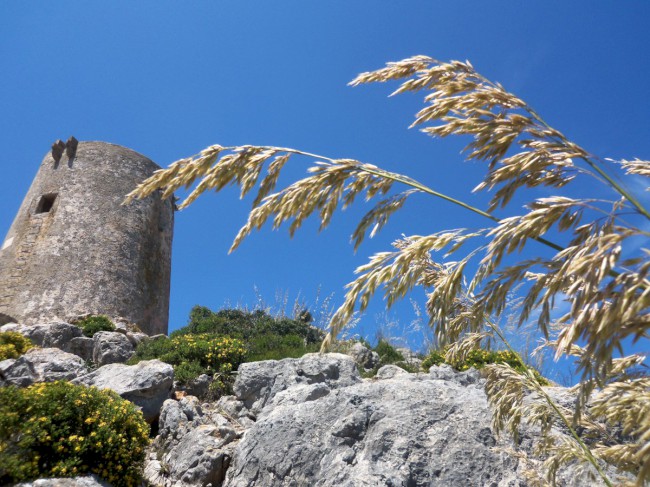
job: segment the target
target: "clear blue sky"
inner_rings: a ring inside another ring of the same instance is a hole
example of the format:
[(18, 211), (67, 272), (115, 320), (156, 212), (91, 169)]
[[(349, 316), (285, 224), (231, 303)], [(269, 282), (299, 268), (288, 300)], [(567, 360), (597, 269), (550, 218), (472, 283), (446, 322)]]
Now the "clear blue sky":
[[(2, 205), (0, 212), (0, 234), (5, 235), (41, 160), (55, 139), (102, 140), (130, 147), (164, 166), (209, 145), (264, 144), (293, 147), (334, 157), (350, 157), (409, 174), (442, 191), (480, 205), (485, 198), (467, 194), (485, 172), (482, 166), (465, 163), (459, 153), (466, 140), (437, 141), (407, 128), (421, 103), (419, 96), (387, 98), (390, 86), (346, 87), (355, 74), (419, 53), (442, 59), (469, 59), (479, 71), (529, 102), (551, 123), (585, 148), (604, 157), (650, 159), (650, 1), (521, 1), (499, 2), (467, 1), (384, 1), (276, 2), (224, 1), (171, 2), (158, 1), (117, 1), (1, 2), (0, 7), (0, 82)], [(230, 257), (226, 253), (250, 206), (233, 192), (205, 196), (177, 216), (174, 242), (170, 330), (185, 325), (189, 309), (197, 303), (217, 309), (228, 303), (255, 306), (254, 285), (270, 303), (278, 290), (288, 291), (291, 302), (299, 292), (311, 302), (320, 286), (322, 296), (334, 293), (334, 304), (342, 302), (343, 285), (351, 280), (353, 269), (401, 235), (483, 224), (443, 202), (418, 197), (373, 240), (366, 242), (355, 256), (347, 240), (363, 207), (337, 215), (329, 229), (318, 235), (316, 224), (308, 225), (291, 241), (285, 231), (256, 233)], [(358, 330), (372, 339), (383, 304), (379, 297)], [(405, 327), (413, 317), (407, 303), (392, 314)], [(295, 161), (296, 176), (308, 161)]]

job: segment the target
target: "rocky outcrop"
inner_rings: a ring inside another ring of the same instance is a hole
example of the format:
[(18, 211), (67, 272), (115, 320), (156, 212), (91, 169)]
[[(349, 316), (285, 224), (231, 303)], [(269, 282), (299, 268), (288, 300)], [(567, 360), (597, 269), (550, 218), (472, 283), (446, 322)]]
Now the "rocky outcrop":
[[(316, 485), (321, 486), (526, 486), (525, 467), (506, 450), (513, 446), (508, 439), (498, 439), (491, 430), (491, 413), (484, 391), (484, 383), (476, 369), (458, 373), (448, 366), (432, 367), (429, 373), (412, 374), (394, 366), (383, 366), (374, 379), (360, 380), (353, 358), (338, 354), (311, 355), (302, 358), (243, 364), (234, 387), (235, 395), (222, 398), (215, 404), (202, 404), (192, 396), (166, 401), (161, 412), (159, 433), (145, 471), (147, 480), (154, 485), (171, 487), (211, 485), (215, 487)], [(593, 486), (593, 481), (572, 469), (558, 476), (558, 485)], [(529, 450), (540, 438), (532, 428), (526, 428), (523, 443)]]
[[(358, 346), (354, 354), (307, 354), (303, 358), (247, 363), (239, 367), (232, 394), (212, 404), (187, 394), (191, 387), (173, 394), (173, 367), (157, 360), (144, 361), (132, 366), (112, 362), (89, 373), (82, 356), (91, 350), (96, 361), (125, 360), (132, 350), (131, 331), (99, 333), (92, 340), (78, 335), (65, 324), (56, 323), (52, 330), (39, 326), (6, 325), (34, 337), (37, 343), (56, 343), (75, 351), (79, 356), (54, 348), (31, 349), (21, 357), (0, 362), (0, 385), (29, 385), (35, 382), (65, 379), (84, 385), (111, 389), (141, 408), (145, 418), (158, 429), (145, 466), (145, 478), (152, 486), (171, 487), (208, 486), (216, 487), (335, 486), (526, 486), (525, 468), (517, 457), (507, 452), (509, 440), (496, 438), (491, 429), (491, 413), (480, 374), (474, 369), (459, 373), (447, 365), (431, 367), (428, 373), (409, 373), (394, 365), (382, 366), (373, 379), (361, 379), (357, 366), (364, 368), (374, 360)], [(40, 479), (24, 487), (95, 487), (102, 484), (90, 476), (73, 479)], [(595, 484), (573, 468), (559, 474), (558, 485), (590, 486)], [(524, 424), (518, 447), (530, 453), (540, 438), (536, 430)], [(571, 407), (575, 398), (564, 388), (547, 388), (548, 393), (563, 405)], [(210, 377), (202, 376), (192, 387), (199, 394), (209, 385)], [(71, 340), (64, 344), (60, 337), (65, 335)]]
[(107, 388), (116, 392), (122, 397), (140, 407), (146, 420), (151, 423), (157, 418), (163, 403), (170, 396), (173, 383), (173, 366), (157, 360), (141, 361), (135, 365), (130, 366), (122, 364), (109, 364), (72, 381), (73, 383), (96, 387), (100, 389)]
[(152, 455), (145, 469), (146, 478), (154, 484), (169, 487), (192, 485), (221, 485), (231, 461), (236, 439), (240, 438), (243, 428), (235, 422), (231, 421), (219, 413), (217, 407), (206, 405), (208, 409), (203, 409), (196, 397), (186, 396), (179, 401), (169, 400), (164, 403), (159, 420), (159, 434), (155, 442), (155, 449), (159, 452)]
[(14, 385), (22, 387), (26, 387), (37, 382), (53, 382), (59, 380), (71, 380), (88, 372), (85, 363), (79, 356), (65, 352), (57, 348), (35, 348), (29, 350), (23, 355), (16, 359), (10, 359), (0, 362), (0, 385)]
[[(379, 380), (365, 381), (334, 389), (316, 399), (304, 402), (302, 391), (296, 391), (298, 397), (263, 412), (256, 423), (247, 430), (237, 447), (225, 484), (230, 487), (243, 486), (317, 485), (322, 486), (429, 485), (452, 486), (487, 485), (501, 486), (516, 485), (521, 479), (517, 472), (517, 460), (510, 456), (491, 449), (498, 443), (490, 428), (490, 411), (477, 374), (465, 374), (461, 380), (443, 381), (426, 374), (409, 374), (405, 373)], [(293, 396), (293, 389), (287, 389), (284, 394)]]

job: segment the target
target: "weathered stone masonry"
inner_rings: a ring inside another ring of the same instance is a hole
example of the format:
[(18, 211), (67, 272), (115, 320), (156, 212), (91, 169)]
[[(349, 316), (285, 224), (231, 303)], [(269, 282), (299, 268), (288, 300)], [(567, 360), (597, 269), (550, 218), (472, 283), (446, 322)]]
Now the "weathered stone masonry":
[(46, 155), (5, 239), (0, 248), (0, 324), (15, 321), (27, 324), (57, 319), (68, 320), (82, 314), (105, 314), (113, 318), (122, 317), (137, 324), (148, 334), (167, 333), (173, 226), (173, 203), (157, 195), (123, 206), (124, 196), (160, 167), (149, 159), (127, 148), (102, 142), (80, 142), (75, 151), (66, 151), (57, 162), (50, 153)]

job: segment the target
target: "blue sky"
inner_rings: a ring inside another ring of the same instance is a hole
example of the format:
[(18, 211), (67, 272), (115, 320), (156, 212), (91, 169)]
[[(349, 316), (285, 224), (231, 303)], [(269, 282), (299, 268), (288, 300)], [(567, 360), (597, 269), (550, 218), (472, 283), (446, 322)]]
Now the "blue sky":
[[(443, 60), (468, 58), (481, 73), (501, 83), (536, 108), (549, 123), (592, 152), (605, 157), (650, 159), (650, 30), (650, 2), (644, 1), (559, 2), (389, 1), (271, 2), (230, 1), (175, 2), (158, 0), (133, 2), (1, 2), (0, 7), (0, 82), (2, 205), (0, 212), (0, 234), (5, 235), (40, 162), (54, 140), (72, 135), (81, 140), (102, 140), (130, 147), (164, 166), (210, 145), (266, 144), (293, 147), (333, 157), (350, 157), (408, 174), (443, 192), (481, 206), (484, 195), (468, 195), (484, 174), (484, 166), (465, 162), (459, 153), (466, 140), (434, 140), (407, 128), (421, 104), (421, 96), (386, 97), (392, 90), (387, 86), (346, 87), (347, 82), (360, 72), (381, 67), (384, 63), (423, 53)], [(291, 241), (286, 231), (264, 230), (252, 236), (232, 256), (226, 253), (234, 236), (245, 220), (251, 201), (239, 201), (234, 190), (205, 196), (176, 217), (173, 261), (170, 330), (185, 325), (189, 309), (197, 303), (217, 309), (228, 303), (256, 306), (256, 289), (271, 304), (277, 293), (288, 293), (290, 303), (299, 294), (313, 304), (318, 288), (322, 297), (333, 294), (333, 304), (341, 304), (344, 284), (353, 278), (353, 269), (401, 235), (485, 224), (449, 204), (419, 196), (374, 239), (366, 241), (355, 256), (348, 237), (364, 207), (337, 214), (328, 230), (318, 234), (316, 222), (307, 225)], [(380, 316), (384, 305), (378, 296), (357, 331), (373, 339), (379, 322), (389, 336), (396, 334), (413, 320), (409, 302), (395, 309), (388, 319)], [(295, 160), (289, 173), (300, 176), (309, 160)], [(385, 328), (390, 321), (401, 324)]]

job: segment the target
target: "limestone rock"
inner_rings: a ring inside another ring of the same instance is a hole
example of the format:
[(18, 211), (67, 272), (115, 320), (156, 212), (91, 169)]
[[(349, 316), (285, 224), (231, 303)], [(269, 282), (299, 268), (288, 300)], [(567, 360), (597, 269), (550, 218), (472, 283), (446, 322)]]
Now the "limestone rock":
[(150, 338), (145, 333), (137, 332), (130, 332), (130, 331), (126, 333), (126, 335), (129, 340), (134, 348), (137, 348), (138, 344)]
[(70, 353), (72, 353), (80, 357), (84, 360), (88, 362), (93, 361), (94, 339), (89, 337), (83, 336), (73, 338), (70, 342), (69, 349)]
[(110, 487), (110, 485), (93, 475), (73, 478), (57, 478), (39, 479), (32, 482), (27, 482), (18, 484), (14, 487)]
[(404, 358), (404, 362), (415, 370), (420, 370), (423, 361), (417, 353), (408, 348), (404, 347), (400, 347), (396, 349), (399, 353), (401, 353)]
[(102, 331), (94, 334), (93, 339), (94, 343), (93, 348), (93, 360), (97, 365), (101, 366), (114, 363), (124, 363), (133, 355), (134, 351), (133, 345), (126, 335), (119, 332), (112, 332)]
[(29, 350), (23, 355), (16, 359), (11, 359), (0, 362), (0, 385), (14, 385), (25, 387), (38, 382), (53, 382), (59, 380), (70, 380), (80, 375), (84, 375), (88, 371), (84, 362), (80, 357), (56, 348), (34, 348)]
[(308, 354), (299, 359), (285, 359), (278, 361), (273, 360), (241, 364), (239, 368), (233, 389), (238, 399), (243, 402), (246, 408), (254, 414), (258, 413), (266, 406), (272, 403), (275, 396), (282, 391), (296, 385), (307, 385), (321, 383), (332, 389), (348, 386), (362, 382), (353, 359), (346, 355), (334, 353), (322, 355), (314, 353)]
[(231, 460), (235, 442), (240, 436), (241, 426), (232, 423), (214, 409), (203, 409), (196, 397), (186, 396), (177, 401), (169, 399), (163, 404), (159, 421), (159, 434), (153, 444), (159, 453), (151, 457), (145, 466), (145, 478), (154, 485), (170, 486), (205, 485), (211, 484), (215, 487), (221, 485)]
[(141, 408), (146, 420), (151, 423), (157, 418), (164, 401), (169, 398), (173, 383), (173, 366), (157, 360), (141, 361), (133, 366), (121, 364), (112, 364), (106, 365), (92, 372), (73, 381), (74, 383), (94, 386), (100, 389), (109, 388)]
[(246, 486), (317, 485), (321, 486), (428, 485), (452, 486), (489, 485), (499, 486), (518, 485), (522, 478), (517, 475), (517, 460), (509, 455), (491, 449), (497, 441), (490, 429), (490, 413), (484, 391), (477, 385), (460, 385), (458, 381), (438, 381), (424, 374), (403, 374), (390, 379), (362, 382), (331, 390), (329, 394), (312, 401), (287, 405), (277, 405), (265, 411), (239, 442), (224, 486)]
[[(350, 357), (337, 354), (312, 354), (302, 358), (244, 364), (236, 380), (234, 396), (223, 397), (215, 404), (202, 404), (193, 396), (165, 401), (160, 415), (159, 433), (145, 468), (146, 480), (157, 486), (170, 487), (204, 486), (210, 483), (214, 487), (318, 485), (322, 487), (391, 486), (463, 486), (517, 487), (527, 485), (519, 459), (500, 448), (513, 446), (507, 437), (498, 439), (491, 431), (491, 413), (484, 391), (484, 382), (477, 370), (458, 372), (447, 366), (433, 367), (430, 373), (411, 374), (395, 366), (382, 367), (377, 378), (360, 381), (355, 363)], [(558, 486), (590, 486), (594, 483), (570, 468), (559, 474)], [(530, 452), (540, 435), (535, 428), (524, 428), (521, 446)], [(569, 404), (572, 396), (560, 388), (548, 391)]]
[(63, 322), (54, 322), (50, 323), (44, 323), (32, 325), (8, 324), (0, 327), (0, 332), (9, 331), (15, 331), (30, 339), (34, 344), (44, 348), (57, 348), (67, 352), (72, 352), (71, 347), (71, 340), (77, 337), (82, 337), (83, 334), (81, 329), (75, 325)]
[(370, 369), (374, 369), (378, 365), (380, 360), (379, 356), (376, 352), (372, 351), (365, 346), (359, 342), (355, 342), (347, 353), (350, 355), (358, 365), (367, 370)]
[(390, 379), (402, 375), (408, 374), (409, 372), (395, 365), (389, 364), (381, 367), (377, 372), (375, 379)]
[(483, 384), (479, 370), (472, 368), (465, 371), (459, 372), (455, 370), (448, 364), (444, 364), (439, 366), (432, 366), (429, 371), (429, 376), (434, 379), (454, 382), (461, 385), (466, 385), (479, 383)]
[(201, 398), (206, 398), (208, 394), (210, 385), (213, 381), (209, 375), (205, 374), (202, 374), (185, 384), (181, 384), (177, 383), (174, 384), (174, 389), (184, 391), (187, 395), (195, 396)]

